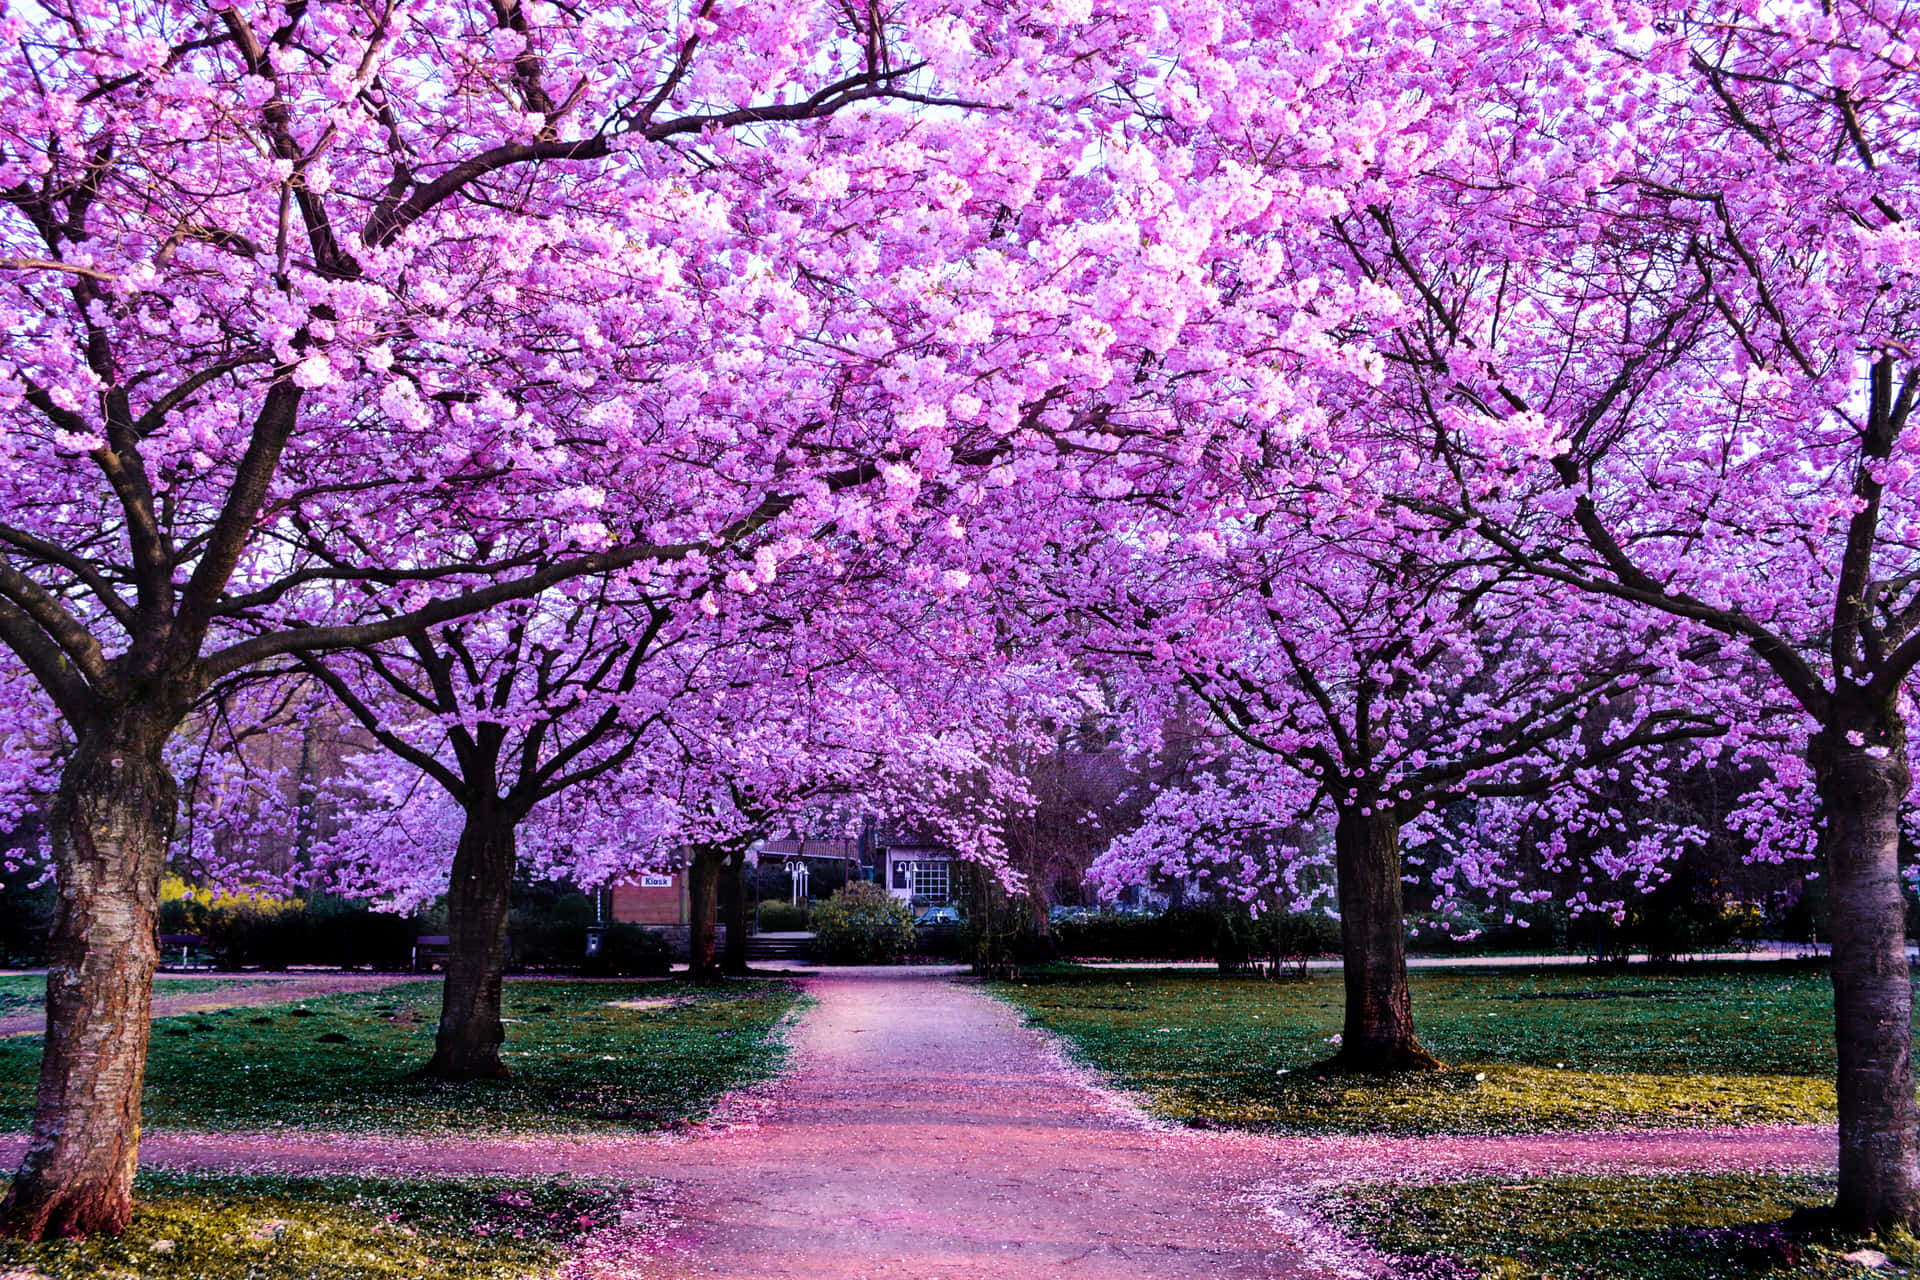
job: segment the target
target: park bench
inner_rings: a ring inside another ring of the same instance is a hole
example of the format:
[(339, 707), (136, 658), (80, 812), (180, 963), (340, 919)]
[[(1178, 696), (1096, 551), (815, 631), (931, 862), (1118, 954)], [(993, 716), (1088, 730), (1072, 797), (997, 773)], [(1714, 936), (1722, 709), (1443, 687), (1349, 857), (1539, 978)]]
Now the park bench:
[(206, 938), (195, 934), (159, 934), (158, 938), (161, 964), (169, 964), (168, 957), (170, 952), (178, 953), (178, 967), (212, 967), (213, 959)]
[[(429, 972), (437, 965), (444, 969), (450, 954), (450, 935), (422, 935), (417, 937), (412, 954), (411, 972), (422, 972), (422, 963), (426, 966), (425, 971)], [(507, 955), (512, 956), (512, 940), (509, 936), (505, 941)]]

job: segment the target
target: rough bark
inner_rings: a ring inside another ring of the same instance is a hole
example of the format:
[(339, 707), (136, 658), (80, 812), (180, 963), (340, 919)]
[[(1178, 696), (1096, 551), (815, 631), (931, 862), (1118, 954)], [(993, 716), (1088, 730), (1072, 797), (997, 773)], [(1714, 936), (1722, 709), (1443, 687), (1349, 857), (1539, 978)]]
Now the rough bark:
[(1337, 887), (1341, 916), (1345, 1013), (1341, 1047), (1332, 1065), (1341, 1070), (1372, 1073), (1433, 1069), (1440, 1065), (1416, 1040), (1407, 976), (1398, 819), (1391, 809), (1361, 797), (1339, 810), (1335, 834)]
[(1051, 905), (1043, 892), (1035, 892), (1031, 898), (1033, 929), (1032, 956), (1028, 963), (1047, 963), (1060, 959), (1059, 946), (1051, 931)]
[(481, 805), (467, 811), (452, 870), (448, 899), (449, 948), (442, 1008), (434, 1055), (421, 1074), (443, 1080), (503, 1079), (510, 1075), (499, 1055), (505, 1032), (501, 1019), (502, 982), (506, 965), (509, 900), (516, 859), (516, 823), (494, 806)]
[(1844, 1225), (1869, 1232), (1920, 1224), (1920, 1115), (1916, 1109), (1911, 1037), (1912, 987), (1905, 947), (1905, 908), (1898, 868), (1899, 808), (1912, 783), (1903, 723), (1895, 716), (1861, 716), (1838, 717), (1815, 741), (1810, 753), (1825, 819), (1836, 1037), (1840, 1154), (1836, 1213)]
[(748, 972), (747, 949), (748, 927), (748, 899), (749, 889), (744, 850), (736, 850), (730, 857), (731, 880), (726, 919), (727, 934), (722, 967), (727, 975), (743, 976)]
[(715, 930), (718, 908), (718, 886), (721, 855), (707, 850), (695, 850), (689, 861), (690, 932), (689, 937), (689, 977), (697, 981), (713, 981), (721, 975), (715, 956)]
[(178, 791), (161, 755), (168, 727), (127, 716), (85, 732), (64, 773), (50, 818), (59, 872), (47, 988), (47, 1028), (29, 1148), (0, 1210), (0, 1231), (29, 1240), (121, 1231), (131, 1216), (154, 971), (157, 966), (157, 908), (162, 870), (176, 812)]

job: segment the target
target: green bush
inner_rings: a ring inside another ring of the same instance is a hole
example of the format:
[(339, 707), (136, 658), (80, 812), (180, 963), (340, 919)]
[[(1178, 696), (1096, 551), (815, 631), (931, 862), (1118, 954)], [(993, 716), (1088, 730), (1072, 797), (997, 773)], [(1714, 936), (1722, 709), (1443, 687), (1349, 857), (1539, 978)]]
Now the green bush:
[(807, 930), (810, 926), (810, 904), (797, 904), (775, 901), (764, 901), (759, 904), (759, 929), (764, 932), (795, 932)]
[(224, 966), (280, 970), (296, 964), (398, 970), (409, 966), (413, 943), (421, 931), (412, 917), (373, 911), (363, 902), (320, 894), (310, 901), (222, 898), (211, 904), (189, 898), (171, 898), (160, 905), (158, 931), (163, 934), (201, 935)]
[(1220, 932), (1220, 910), (1182, 907), (1154, 916), (1104, 912), (1055, 923), (1051, 931), (1063, 956), (1120, 960), (1193, 960), (1214, 958)]
[(1304, 975), (1307, 961), (1317, 956), (1339, 954), (1343, 945), (1339, 922), (1318, 911), (1272, 913), (1260, 922), (1265, 930), (1261, 935), (1265, 951), (1276, 965), (1288, 965)]
[(32, 886), (25, 871), (7, 877), (4, 886), (0, 886), (0, 965), (7, 967), (38, 967), (46, 964), (48, 956), (47, 942), (55, 907), (55, 889), (50, 880)]
[(910, 907), (878, 884), (858, 882), (850, 884), (813, 910), (812, 919), (817, 954), (825, 963), (868, 964), (887, 962), (914, 948), (913, 916)]
[(1266, 912), (1256, 920), (1244, 909), (1205, 906), (1173, 909), (1157, 916), (1105, 912), (1054, 923), (1050, 931), (1062, 956), (1119, 960), (1216, 960), (1224, 970), (1238, 968), (1256, 960), (1297, 965), (1310, 956), (1338, 952), (1340, 944), (1338, 923), (1317, 912)]
[(593, 976), (664, 977), (671, 972), (672, 946), (663, 934), (634, 924), (617, 923), (603, 927), (598, 955), (586, 959), (583, 972)]
[(592, 898), (577, 892), (568, 892), (514, 905), (510, 915), (509, 932), (514, 960), (522, 968), (576, 970), (584, 961), (587, 929), (595, 917)]

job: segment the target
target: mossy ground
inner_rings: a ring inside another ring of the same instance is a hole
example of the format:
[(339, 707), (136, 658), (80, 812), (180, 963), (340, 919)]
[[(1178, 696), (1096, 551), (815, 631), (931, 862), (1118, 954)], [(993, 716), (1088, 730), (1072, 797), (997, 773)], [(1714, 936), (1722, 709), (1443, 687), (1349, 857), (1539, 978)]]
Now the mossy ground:
[[(506, 989), (504, 1060), (513, 1074), (511, 1081), (447, 1084), (414, 1077), (430, 1055), (440, 1007), (440, 985), (430, 982), (315, 998), (290, 1005), (252, 1007), (155, 1021), (145, 1098), (145, 1121), (149, 1128), (220, 1130), (270, 1129), (476, 1135), (539, 1132), (603, 1132), (659, 1129), (705, 1113), (719, 1094), (773, 1073), (784, 1051), (773, 1030), (799, 997), (785, 982), (753, 980), (712, 988), (678, 982), (512, 982)], [(41, 1050), (37, 1036), (0, 1041), (0, 1126), (26, 1127)], [(637, 1010), (614, 1007), (610, 1001), (673, 998), (671, 1006)]]
[(557, 1264), (577, 1238), (615, 1219), (627, 1195), (618, 1185), (578, 1180), (450, 1179), (434, 1181), (144, 1173), (137, 1184), (138, 1207), (130, 1228), (121, 1236), (32, 1245), (0, 1239), (0, 1270), (9, 1275), (159, 1280), (514, 1280)]
[[(1328, 1194), (1321, 1209), (1348, 1231), (1398, 1261), (1401, 1274), (1435, 1280), (1727, 1280), (1763, 1276), (1779, 1280), (1912, 1275), (1920, 1264), (1920, 1249), (1912, 1239), (1862, 1241), (1788, 1219), (1832, 1201), (1832, 1181), (1812, 1176), (1714, 1175), (1486, 1180), (1425, 1186), (1365, 1186)], [(1887, 1254), (1891, 1265), (1873, 1271), (1842, 1256), (1868, 1245)]]
[(1089, 1061), (1172, 1120), (1283, 1132), (1444, 1133), (1528, 1132), (1570, 1128), (1830, 1122), (1834, 1114), (1831, 991), (1823, 968), (1755, 963), (1708, 966), (1665, 972), (1606, 973), (1564, 968), (1417, 971), (1411, 978), (1416, 1023), (1423, 1043), (1452, 1069), (1383, 1080), (1316, 1074), (1314, 1067), (1334, 1053), (1344, 1004), (1337, 972), (1278, 982), (1186, 972), (1051, 971), (992, 987), (1036, 1024), (1065, 1037)]

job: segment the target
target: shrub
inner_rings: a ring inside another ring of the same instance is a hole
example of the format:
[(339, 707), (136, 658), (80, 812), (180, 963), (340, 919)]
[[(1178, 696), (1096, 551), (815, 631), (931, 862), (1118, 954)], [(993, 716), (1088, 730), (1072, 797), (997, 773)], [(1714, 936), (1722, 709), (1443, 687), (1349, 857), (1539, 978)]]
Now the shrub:
[(1276, 966), (1288, 966), (1304, 977), (1308, 960), (1318, 956), (1339, 953), (1343, 944), (1339, 923), (1320, 911), (1273, 913), (1261, 921), (1263, 947)]
[(1222, 973), (1240, 971), (1250, 963), (1257, 945), (1255, 924), (1248, 914), (1223, 910), (1217, 917), (1214, 933), (1213, 955)]
[(856, 964), (886, 963), (914, 947), (914, 925), (910, 907), (878, 884), (857, 881), (836, 893), (832, 898), (816, 907), (812, 914), (816, 950), (822, 960), (829, 963)]
[(764, 901), (759, 904), (759, 929), (765, 932), (791, 932), (804, 931), (809, 928), (810, 914), (810, 904), (797, 904), (775, 901)]
[(8, 878), (4, 887), (0, 887), (0, 964), (9, 967), (36, 967), (46, 964), (48, 956), (47, 942), (55, 907), (55, 890), (51, 881), (28, 886), (23, 876)]
[(616, 923), (603, 927), (598, 955), (586, 959), (583, 971), (592, 976), (663, 977), (671, 973), (672, 945), (662, 933), (632, 924)]
[(1205, 906), (1177, 908), (1156, 916), (1104, 912), (1055, 922), (1050, 930), (1062, 956), (1124, 960), (1215, 960), (1225, 970), (1237, 969), (1256, 959), (1299, 966), (1309, 957), (1339, 951), (1339, 924), (1319, 912), (1265, 912), (1257, 921), (1244, 909)]
[(593, 901), (577, 891), (536, 897), (530, 893), (526, 895), (529, 901), (517, 902), (511, 911), (509, 929), (514, 960), (520, 967), (544, 969), (576, 969), (584, 962), (587, 928), (594, 918)]
[(221, 896), (210, 903), (177, 895), (161, 902), (158, 931), (164, 934), (194, 934), (205, 938), (224, 966), (283, 969), (295, 964), (391, 969), (406, 969), (419, 928), (413, 917), (373, 911), (366, 902), (320, 894), (310, 901)]
[(1217, 909), (1179, 908), (1154, 916), (1102, 912), (1056, 923), (1051, 930), (1064, 956), (1121, 960), (1189, 960), (1214, 958), (1222, 913)]
[(380, 970), (398, 970), (410, 966), (414, 942), (423, 931), (411, 915), (375, 911), (364, 901), (322, 894), (307, 901), (304, 916), (305, 947), (303, 955), (296, 962), (339, 966), (345, 968), (369, 967)]
[(295, 963), (314, 961), (306, 936), (308, 923), (304, 903), (242, 901), (217, 905), (211, 911), (207, 935), (209, 943), (223, 955), (226, 965), (233, 967), (258, 967), (271, 970), (283, 970)]

